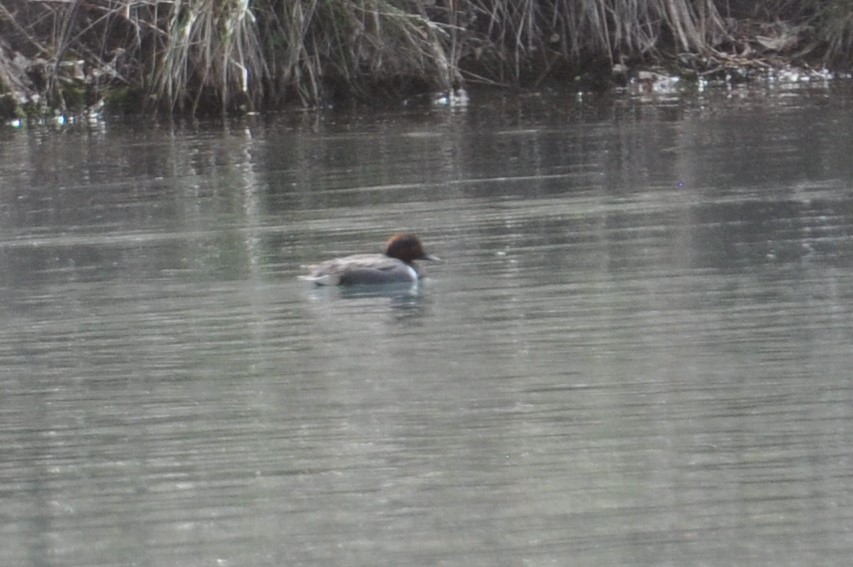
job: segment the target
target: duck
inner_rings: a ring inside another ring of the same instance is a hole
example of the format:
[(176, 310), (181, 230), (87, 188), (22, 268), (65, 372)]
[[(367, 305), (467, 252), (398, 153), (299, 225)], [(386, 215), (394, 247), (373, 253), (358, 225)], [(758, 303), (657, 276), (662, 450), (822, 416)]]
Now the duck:
[(310, 281), (319, 286), (343, 286), (405, 284), (416, 284), (425, 276), (414, 260), (439, 261), (438, 257), (426, 253), (418, 237), (410, 233), (399, 233), (388, 238), (383, 254), (358, 254), (329, 260), (313, 266), (309, 275), (300, 276), (301, 280)]

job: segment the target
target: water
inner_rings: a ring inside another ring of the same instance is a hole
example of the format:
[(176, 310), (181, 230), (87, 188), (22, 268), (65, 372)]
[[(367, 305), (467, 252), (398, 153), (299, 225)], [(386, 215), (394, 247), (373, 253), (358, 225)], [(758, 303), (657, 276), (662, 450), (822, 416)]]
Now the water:
[[(125, 123), (0, 133), (0, 543), (4, 565), (844, 565), (853, 549), (853, 392), (849, 370), (853, 365), (853, 186), (853, 91), (844, 84), (810, 88), (711, 92), (682, 97), (577, 99), (553, 95), (475, 98), (468, 108), (408, 108), (385, 113), (278, 116), (217, 124), (158, 126)], [(355, 293), (311, 287), (295, 279), (307, 263), (341, 254), (376, 250), (390, 232), (413, 229), (444, 262), (426, 266), (431, 278), (416, 292)]]

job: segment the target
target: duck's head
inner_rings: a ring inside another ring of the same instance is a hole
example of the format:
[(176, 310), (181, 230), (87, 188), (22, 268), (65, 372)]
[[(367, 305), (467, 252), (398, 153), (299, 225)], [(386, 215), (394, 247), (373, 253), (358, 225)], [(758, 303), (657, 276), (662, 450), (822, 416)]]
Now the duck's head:
[(438, 257), (426, 253), (420, 241), (414, 234), (402, 233), (393, 236), (386, 242), (385, 255), (398, 259), (406, 263), (410, 263), (415, 260), (439, 261)]

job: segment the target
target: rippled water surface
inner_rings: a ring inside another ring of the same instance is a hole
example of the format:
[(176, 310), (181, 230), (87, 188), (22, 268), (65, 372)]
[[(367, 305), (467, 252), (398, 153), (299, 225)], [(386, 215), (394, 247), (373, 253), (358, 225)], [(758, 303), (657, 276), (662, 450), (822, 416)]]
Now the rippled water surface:
[[(843, 84), (810, 88), (700, 93), (683, 97), (587, 99), (549, 95), (494, 98), (476, 94), (465, 108), (407, 107), (393, 111), (268, 117), (218, 124), (159, 126), (126, 123), (0, 132), (0, 548), (5, 566), (192, 565), (846, 565), (853, 550), (853, 104), (853, 89)], [(314, 288), (295, 278), (314, 260), (378, 249), (389, 233), (414, 230), (443, 263), (426, 266), (430, 277), (419, 289), (366, 293)]]

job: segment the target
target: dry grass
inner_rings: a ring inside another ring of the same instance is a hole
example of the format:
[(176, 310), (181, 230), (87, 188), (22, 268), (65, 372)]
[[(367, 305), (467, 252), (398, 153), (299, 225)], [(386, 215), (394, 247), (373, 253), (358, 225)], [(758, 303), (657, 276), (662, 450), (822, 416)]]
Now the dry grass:
[(294, 95), (305, 104), (315, 104), (325, 98), (327, 89), (345, 87), (357, 92), (368, 83), (417, 78), (428, 83), (434, 88), (446, 88), (459, 77), (455, 64), (449, 59), (446, 47), (451, 33), (448, 27), (428, 18), (422, 1), (404, 2), (385, 0), (304, 0), (300, 2), (278, 2), (269, 4), (265, 13), (266, 53), (275, 58), (275, 81), (278, 100)]
[(845, 65), (850, 66), (853, 59), (853, 0), (834, 0), (827, 3), (826, 11), (819, 14), (821, 22), (817, 27), (822, 30), (821, 36), (827, 43), (824, 58), (825, 62), (829, 64)]
[(259, 104), (263, 96), (263, 78), (270, 74), (264, 55), (255, 16), (249, 9), (248, 0), (173, 0), (165, 19), (166, 23), (158, 37), (161, 43), (155, 51), (157, 63), (151, 67), (149, 80), (159, 100), (171, 106), (196, 112), (203, 97), (218, 99), (219, 106), (225, 109), (238, 105), (251, 109)]
[[(97, 97), (104, 85), (124, 85), (145, 95), (140, 100), (170, 111), (245, 110), (278, 106), (294, 99), (305, 105), (319, 105), (335, 96), (367, 97), (379, 86), (384, 90), (447, 90), (467, 80), (503, 84), (542, 79), (558, 67), (576, 69), (596, 64), (604, 68), (615, 62), (669, 58), (687, 52), (713, 58), (729, 32), (722, 16), (733, 0), (128, 0), (0, 0), (0, 90), (36, 93), (52, 107), (64, 107), (73, 89), (85, 85), (86, 95)], [(853, 53), (853, 0), (766, 0), (751, 15), (771, 22), (783, 12), (815, 32), (811, 50), (821, 50), (828, 62), (849, 66)], [(85, 62), (86, 77), (79, 76), (80, 61)]]
[(487, 0), (469, 0), (470, 9), (475, 13), (474, 21), (483, 22), (477, 29), (481, 36), (478, 40), (489, 53), (497, 64), (493, 72), (514, 81), (522, 78), (524, 65), (547, 69), (557, 60), (580, 66), (585, 60), (605, 60), (611, 62), (624, 57), (642, 58), (658, 55), (662, 49), (702, 52), (710, 50), (710, 36), (720, 33), (722, 21), (712, 0), (600, 0), (585, 2), (568, 2), (564, 0), (518, 0), (514, 2), (495, 2)]

